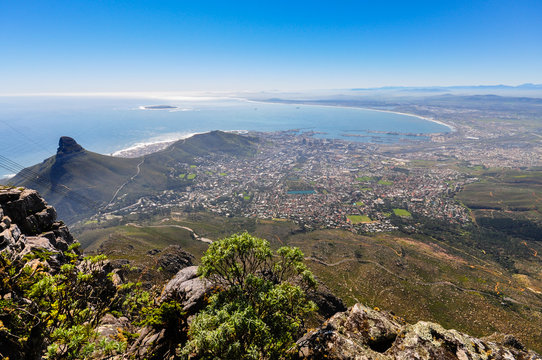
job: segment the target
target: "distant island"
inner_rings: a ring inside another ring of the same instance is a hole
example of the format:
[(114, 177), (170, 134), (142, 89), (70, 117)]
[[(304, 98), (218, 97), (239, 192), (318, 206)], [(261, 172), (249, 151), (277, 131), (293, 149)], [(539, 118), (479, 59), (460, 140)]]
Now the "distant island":
[(147, 110), (167, 110), (176, 109), (179, 107), (168, 105), (150, 105), (146, 106), (141, 106), (140, 109)]

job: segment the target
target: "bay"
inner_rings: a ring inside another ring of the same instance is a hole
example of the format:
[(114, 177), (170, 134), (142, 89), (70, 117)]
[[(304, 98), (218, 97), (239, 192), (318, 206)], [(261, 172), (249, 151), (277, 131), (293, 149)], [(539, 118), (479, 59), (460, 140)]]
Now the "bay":
[[(295, 129), (305, 132), (312, 131), (319, 137), (368, 142), (391, 142), (410, 137), (404, 134), (422, 134), (449, 132), (449, 127), (417, 117), (401, 114), (363, 109), (308, 105), (264, 103), (232, 98), (200, 98), (190, 97), (167, 99), (137, 97), (40, 96), (0, 96), (0, 156), (4, 157), (0, 164), (0, 177), (12, 174), (24, 167), (38, 163), (55, 154), (59, 136), (70, 136), (88, 150), (104, 154), (111, 154), (137, 144), (176, 140), (197, 133), (215, 130), (278, 131)], [(145, 110), (144, 106), (170, 105), (177, 108)]]

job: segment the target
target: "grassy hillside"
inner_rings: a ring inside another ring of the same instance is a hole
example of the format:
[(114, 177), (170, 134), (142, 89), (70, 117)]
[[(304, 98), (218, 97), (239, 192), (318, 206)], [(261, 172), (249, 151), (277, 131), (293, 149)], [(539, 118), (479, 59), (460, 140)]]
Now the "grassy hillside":
[(114, 198), (123, 197), (125, 203), (136, 201), (139, 197), (156, 193), (166, 190), (182, 190), (189, 183), (189, 179), (173, 178), (167, 175), (179, 164), (192, 162), (195, 158), (220, 153), (232, 156), (246, 156), (256, 152), (256, 140), (250, 137), (218, 131), (208, 133), (196, 135), (188, 139), (178, 141), (162, 151), (139, 158), (120, 158), (102, 155), (84, 150), (70, 138), (72, 148), (65, 152), (61, 151), (43, 162), (23, 170), (9, 182), (14, 185), (35, 188), (51, 204), (57, 209), (60, 218), (69, 223), (96, 213), (104, 208)]
[[(403, 236), (381, 235), (373, 237), (366, 237), (335, 230), (325, 230), (291, 236), (286, 243), (301, 247), (306, 255), (310, 256), (312, 270), (326, 281), (327, 285), (350, 305), (356, 302), (362, 302), (368, 305), (390, 310), (410, 321), (423, 320), (437, 321), (447, 328), (453, 328), (482, 336), (496, 332), (513, 333), (534, 348), (540, 349), (540, 331), (542, 324), (542, 279), (538, 273), (512, 273), (490, 259), (482, 253), (474, 255), (460, 247), (455, 248), (433, 239), (419, 239)], [(526, 267), (540, 261), (533, 258), (533, 263), (525, 262)]]
[(191, 183), (190, 176), (183, 178), (167, 176), (182, 163), (193, 163), (195, 158), (216, 154), (223, 154), (231, 156), (248, 156), (254, 154), (256, 150), (257, 139), (251, 137), (217, 131), (213, 131), (208, 133), (196, 135), (187, 139), (178, 141), (161, 151), (145, 156), (141, 164), (139, 175), (122, 189), (118, 196), (126, 196), (127, 202), (133, 201), (142, 195), (165, 190), (182, 190)]
[(479, 181), (468, 185), (457, 195), (458, 199), (471, 209), (473, 219), (479, 228), (492, 235), (492, 240), (507, 244), (507, 253), (517, 255), (521, 253), (532, 254), (530, 248), (542, 242), (542, 171), (538, 169), (528, 170), (513, 170), (491, 169), (478, 174)]
[(480, 181), (469, 185), (462, 192), (459, 197), (466, 205), (473, 209), (488, 209), (518, 211), (536, 211), (542, 216), (542, 170), (515, 170), (493, 169), (482, 172), (479, 176)]
[(14, 184), (36, 189), (50, 204), (54, 205), (61, 219), (70, 222), (75, 217), (95, 213), (101, 205), (112, 197), (116, 189), (131, 176), (135, 173), (137, 164), (141, 160), (106, 156), (84, 150), (73, 154), (60, 156), (55, 155), (38, 164), (23, 170), (10, 181)]

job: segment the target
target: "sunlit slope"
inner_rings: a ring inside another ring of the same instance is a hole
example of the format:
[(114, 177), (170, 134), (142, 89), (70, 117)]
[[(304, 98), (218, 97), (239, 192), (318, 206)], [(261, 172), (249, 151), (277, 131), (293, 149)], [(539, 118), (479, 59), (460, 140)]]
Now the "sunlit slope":
[[(341, 230), (322, 230), (303, 232), (292, 222), (244, 218), (226, 218), (204, 213), (175, 213), (143, 219), (129, 219), (127, 225), (90, 224), (77, 230), (77, 235), (87, 249), (104, 251), (113, 256), (139, 262), (137, 253), (144, 260), (147, 252), (173, 240), (198, 258), (207, 244), (188, 237), (183, 226), (193, 229), (198, 235), (213, 239), (222, 238), (232, 233), (246, 231), (269, 240), (273, 247), (289, 245), (301, 248), (312, 271), (337, 295), (351, 305), (358, 302), (392, 311), (412, 322), (419, 320), (435, 321), (447, 327), (485, 337), (495, 332), (512, 333), (530, 347), (542, 351), (540, 340), (542, 325), (542, 278), (539, 271), (541, 261), (534, 252), (542, 252), (542, 247), (534, 243), (533, 252), (524, 256), (511, 256), (518, 270), (511, 271), (494, 260), (491, 254), (465, 245), (459, 241), (450, 243), (421, 235), (383, 234), (364, 236)], [(139, 227), (132, 226), (133, 221), (141, 223)]]
[(180, 164), (192, 164), (195, 159), (213, 154), (223, 154), (227, 156), (247, 156), (255, 153), (256, 149), (257, 139), (250, 137), (219, 131), (212, 131), (212, 132), (196, 135), (187, 139), (178, 141), (161, 151), (145, 156), (140, 167), (141, 172), (133, 181), (128, 184), (118, 196), (125, 194), (129, 197), (139, 196), (142, 193), (148, 193), (149, 188), (155, 191), (172, 190), (182, 190), (189, 182), (185, 179), (169, 176)]
[[(311, 269), (338, 295), (350, 305), (359, 302), (389, 310), (412, 321), (421, 320), (435, 321), (445, 326), (485, 337), (495, 332), (512, 333), (530, 346), (540, 351), (540, 330), (542, 326), (542, 278), (535, 268), (540, 268), (540, 260), (534, 256), (530, 259), (515, 259), (520, 272), (509, 271), (481, 251), (474, 251), (460, 244), (456, 246), (433, 239), (391, 235), (362, 236), (339, 230), (323, 230), (292, 236), (287, 239), (287, 245), (300, 246), (310, 260)], [(542, 247), (535, 246), (540, 251)]]

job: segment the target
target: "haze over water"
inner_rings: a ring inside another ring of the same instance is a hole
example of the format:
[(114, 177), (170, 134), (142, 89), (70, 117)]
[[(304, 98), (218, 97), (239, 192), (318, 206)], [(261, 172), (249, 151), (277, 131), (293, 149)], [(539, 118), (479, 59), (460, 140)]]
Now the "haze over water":
[[(351, 141), (378, 142), (396, 141), (406, 136), (395, 136), (371, 132), (430, 133), (451, 131), (448, 127), (412, 116), (360, 109), (304, 105), (278, 104), (249, 102), (241, 99), (213, 98), (188, 98), (180, 100), (171, 100), (140, 98), (71, 97), (0, 97), (0, 123), (4, 126), (0, 136), (0, 154), (25, 167), (42, 161), (55, 153), (59, 136), (70, 136), (88, 150), (108, 155), (137, 144), (179, 139), (194, 133), (219, 130), (277, 131), (295, 129), (318, 132), (318, 137), (347, 139)], [(163, 104), (179, 107), (174, 110), (141, 110), (142, 106)], [(0, 168), (1, 177), (15, 172)], [(344, 134), (363, 135), (365, 137), (345, 137)]]

